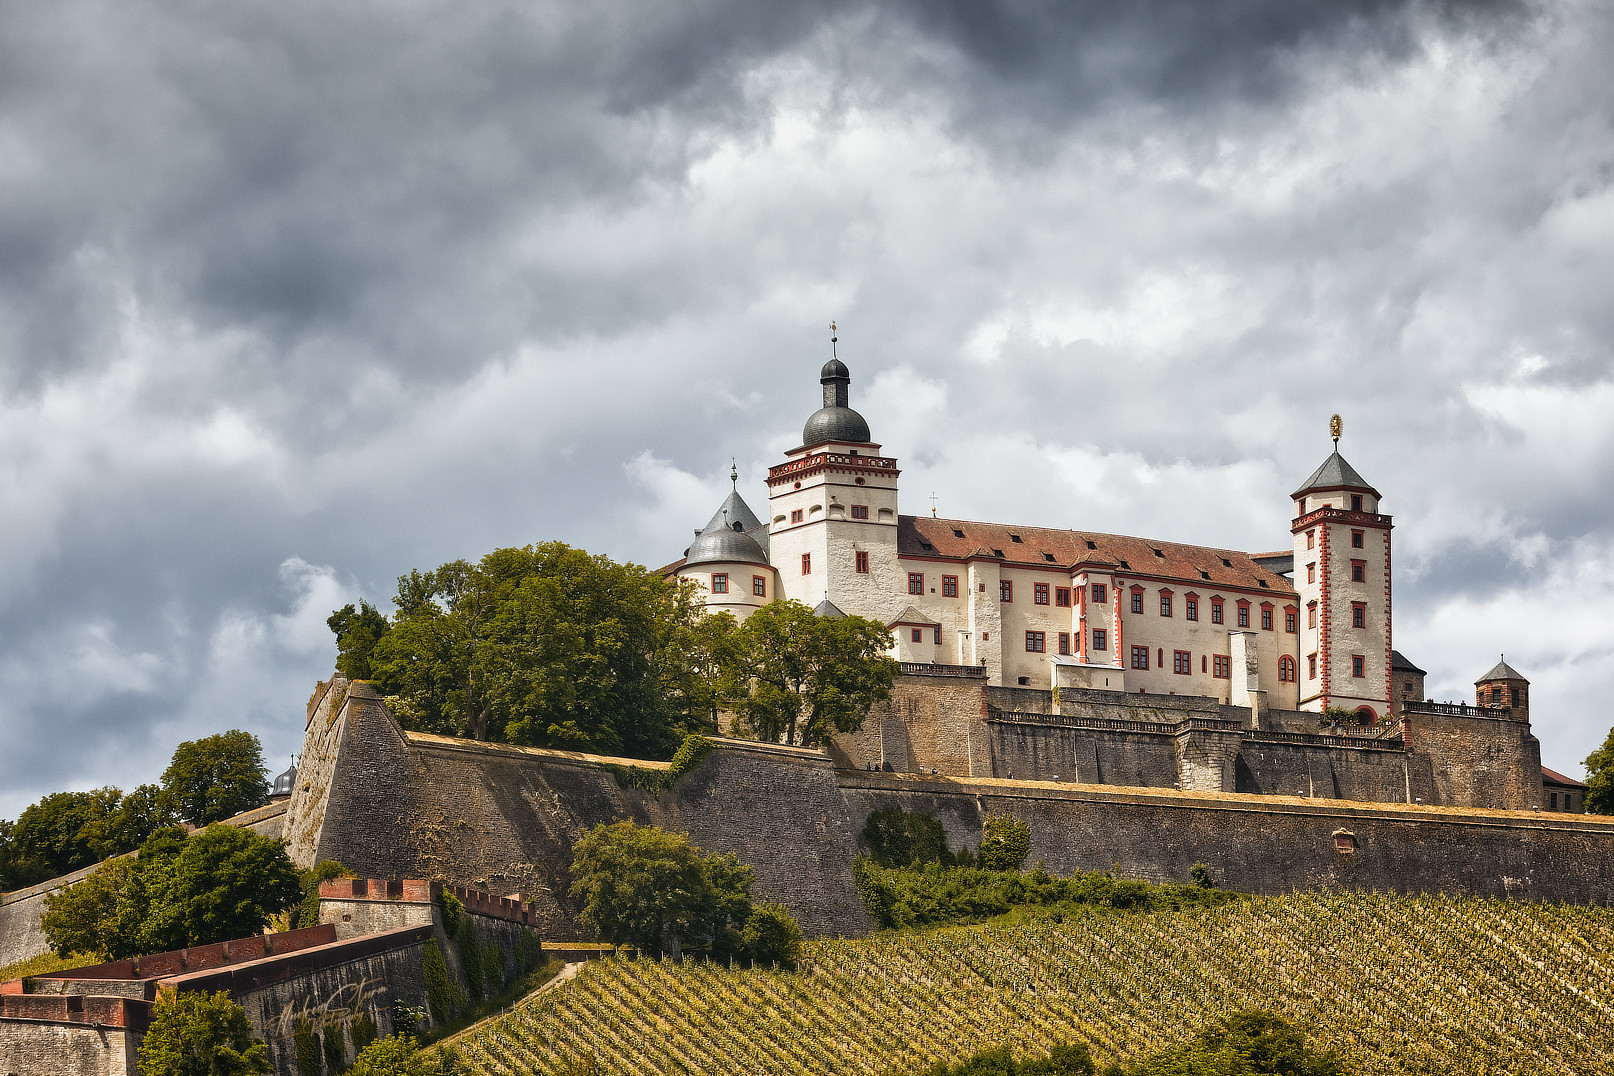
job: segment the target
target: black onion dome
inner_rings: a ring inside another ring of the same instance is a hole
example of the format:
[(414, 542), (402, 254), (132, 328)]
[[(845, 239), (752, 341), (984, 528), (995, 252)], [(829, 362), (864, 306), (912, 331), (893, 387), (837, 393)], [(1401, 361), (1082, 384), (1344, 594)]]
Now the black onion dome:
[(849, 371), (845, 364), (833, 358), (821, 369), (821, 380), (833, 378), (844, 378), (849, 380), (850, 376)]
[(290, 768), (276, 777), (273, 783), (271, 798), (274, 798), (291, 795), (295, 787), (297, 771), (294, 763)]
[(803, 437), (804, 447), (831, 441), (866, 443), (871, 441), (870, 429), (866, 421), (860, 414), (848, 407), (832, 406), (822, 408), (809, 417), (804, 426)]
[(741, 530), (736, 530), (720, 521), (716, 521), (694, 539), (685, 556), (685, 567), (706, 563), (728, 563), (735, 562), (768, 565), (767, 555), (757, 540)]

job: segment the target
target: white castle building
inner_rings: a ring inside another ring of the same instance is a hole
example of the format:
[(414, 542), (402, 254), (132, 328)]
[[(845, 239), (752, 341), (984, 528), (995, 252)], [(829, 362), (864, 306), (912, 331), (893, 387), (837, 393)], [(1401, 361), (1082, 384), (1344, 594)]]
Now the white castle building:
[(703, 586), (708, 608), (744, 616), (775, 598), (795, 599), (827, 615), (853, 614), (877, 620), (892, 629), (901, 662), (985, 667), (989, 683), (1001, 686), (1080, 687), (1213, 697), (1225, 703), (1317, 711), (1331, 707), (1384, 717), (1398, 696), (1393, 676), (1407, 680), (1399, 695), (1421, 696), (1423, 676), (1392, 653), (1391, 518), (1380, 513), (1380, 494), (1336, 450), (1295, 490), (1291, 549), (1253, 553), (1111, 534), (900, 514), (898, 462), (873, 441), (867, 421), (848, 405), (849, 369), (834, 359), (822, 369), (823, 406), (806, 420), (801, 444), (768, 472), (768, 520), (759, 520), (735, 488), (671, 571)]

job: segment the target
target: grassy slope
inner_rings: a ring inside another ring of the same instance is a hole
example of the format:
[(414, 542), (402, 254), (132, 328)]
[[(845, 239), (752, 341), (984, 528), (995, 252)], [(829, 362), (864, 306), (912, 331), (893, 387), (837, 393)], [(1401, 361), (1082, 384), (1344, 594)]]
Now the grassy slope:
[(1305, 1023), (1322, 1042), (1341, 1048), (1362, 1074), (1614, 1072), (1614, 911), (1429, 896), (1411, 898), (1369, 894), (1296, 894), (1202, 910), (1149, 914), (1099, 912), (1060, 924), (951, 928), (920, 934), (809, 943), (800, 974), (612, 960), (589, 966), (576, 978), (475, 1029), (455, 1043), (478, 1074), (550, 1074), (590, 1058), (603, 1074), (872, 1074), (960, 1056), (1001, 1042), (1031, 1053), (1057, 1038), (1084, 1039), (1101, 1059), (1136, 1056), (1186, 1036), (1210, 1019), (1241, 1007), (1273, 1008)]

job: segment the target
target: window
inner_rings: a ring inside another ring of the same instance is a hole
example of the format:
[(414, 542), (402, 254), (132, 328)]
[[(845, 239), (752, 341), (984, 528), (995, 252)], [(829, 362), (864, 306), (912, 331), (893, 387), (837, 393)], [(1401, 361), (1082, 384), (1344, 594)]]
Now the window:
[(1312, 602), (1308, 604), (1308, 627), (1314, 629), (1317, 627), (1317, 602)]
[(911, 628), (911, 641), (914, 643), (921, 643), (923, 640), (923, 630), (920, 628)]
[(940, 625), (933, 626), (933, 640), (934, 644), (939, 646), (942, 640), (941, 635), (941, 629)]
[(865, 520), (869, 519), (869, 509), (867, 505), (854, 505), (850, 506), (850, 517), (853, 519)]
[(1107, 650), (1107, 629), (1092, 629), (1092, 649), (1095, 651), (1102, 651)]
[(1225, 655), (1217, 655), (1212, 657), (1213, 665), (1213, 677), (1223, 679), (1230, 679), (1230, 657)]
[(1222, 598), (1211, 598), (1211, 622), (1214, 624), (1224, 624), (1224, 606)]
[(1352, 673), (1353, 677), (1360, 678), (1365, 676), (1365, 655), (1352, 655)]
[(1365, 603), (1356, 602), (1352, 604), (1352, 626), (1355, 628), (1365, 628)]
[(1315, 582), (1315, 572), (1316, 566), (1315, 562), (1307, 564), (1306, 568), (1307, 574), (1307, 582), (1311, 583)]
[(800, 509), (796, 509), (791, 512), (791, 523), (798, 523), (803, 522), (804, 516), (804, 511)]
[(1285, 630), (1289, 633), (1297, 633), (1298, 627), (1298, 609), (1291, 607), (1285, 607)]
[(911, 595), (920, 595), (924, 594), (924, 577), (923, 573), (910, 572), (908, 575), (908, 593)]
[(1351, 497), (1351, 511), (1356, 512), (1363, 512), (1363, 500), (1362, 495), (1353, 494)]
[(1520, 704), (1518, 687), (1509, 687), (1508, 691), (1510, 698), (1510, 706), (1517, 708)]
[(1293, 657), (1285, 655), (1279, 658), (1279, 676), (1280, 682), (1295, 682), (1297, 678), (1296, 662)]
[(727, 573), (713, 573), (711, 576), (711, 592), (715, 594), (724, 594), (728, 593), (728, 577)]
[(1353, 582), (1365, 582), (1365, 561), (1357, 560), (1353, 560), (1351, 570), (1351, 578)]
[(1132, 646), (1131, 651), (1131, 667), (1135, 669), (1146, 670), (1150, 667), (1148, 647), (1144, 646)]
[(1058, 640), (1059, 654), (1067, 656), (1071, 654), (1071, 635), (1067, 632), (1060, 632), (1058, 635)]
[(1091, 588), (1092, 594), (1092, 602), (1096, 604), (1107, 604), (1107, 584), (1092, 584)]
[(1262, 630), (1273, 630), (1273, 610), (1269, 607), (1264, 606), (1261, 610), (1261, 626)]
[(1249, 627), (1249, 603), (1241, 601), (1238, 605), (1237, 612), (1237, 626), (1243, 628)]
[(1315, 529), (1306, 531), (1307, 548), (1310, 549), (1314, 548), (1315, 544)]
[(956, 576), (944, 575), (942, 578), (942, 593), (944, 597), (957, 597), (958, 593), (958, 580)]
[(753, 576), (753, 595), (757, 597), (766, 597), (767, 589), (766, 578), (763, 576)]
[(1071, 603), (1071, 588), (1065, 587), (1057, 587), (1054, 592), (1055, 596), (1055, 605), (1059, 607), (1070, 607)]
[(1163, 617), (1172, 617), (1173, 595), (1168, 591), (1162, 591), (1160, 597), (1160, 615)]
[(1000, 600), (1005, 603), (1012, 602), (1012, 591), (1013, 593), (1012, 581), (1002, 580), (1000, 583)]
[(1317, 676), (1317, 657), (1316, 653), (1308, 654), (1308, 679), (1315, 680)]
[(1188, 675), (1192, 673), (1191, 662), (1191, 652), (1178, 650), (1174, 652), (1173, 671), (1177, 674)]
[(802, 575), (807, 575), (811, 574), (811, 553), (803, 553), (801, 556), (801, 569)]
[(1045, 634), (1040, 631), (1027, 631), (1025, 637), (1025, 647), (1027, 652), (1041, 653), (1045, 651)]
[(1034, 583), (1034, 604), (1041, 605), (1049, 605), (1049, 583)]
[(1185, 597), (1185, 619), (1189, 621), (1198, 621), (1198, 603), (1196, 598), (1192, 597)]
[(1141, 589), (1137, 589), (1132, 592), (1131, 597), (1131, 612), (1138, 614), (1143, 613), (1143, 593)]
[(1165, 663), (1164, 660), (1164, 653), (1163, 648), (1157, 649), (1156, 661), (1157, 667), (1164, 668)]
[(1354, 529), (1352, 532), (1351, 544), (1353, 548), (1364, 548), (1364, 530)]
[(869, 555), (867, 551), (855, 551), (854, 555), (855, 559), (855, 571), (859, 574), (869, 574)]

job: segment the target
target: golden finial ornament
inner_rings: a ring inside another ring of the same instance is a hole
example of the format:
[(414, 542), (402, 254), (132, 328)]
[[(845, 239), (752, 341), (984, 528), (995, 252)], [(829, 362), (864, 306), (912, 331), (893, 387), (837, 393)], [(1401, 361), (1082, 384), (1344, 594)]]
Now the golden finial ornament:
[(1331, 417), (1330, 424), (1330, 431), (1333, 442), (1337, 445), (1341, 437), (1343, 426), (1340, 415), (1336, 413)]
[(832, 349), (832, 359), (838, 358), (837, 350), (838, 332), (836, 322), (832, 321), (831, 326), (832, 335), (831, 339)]

